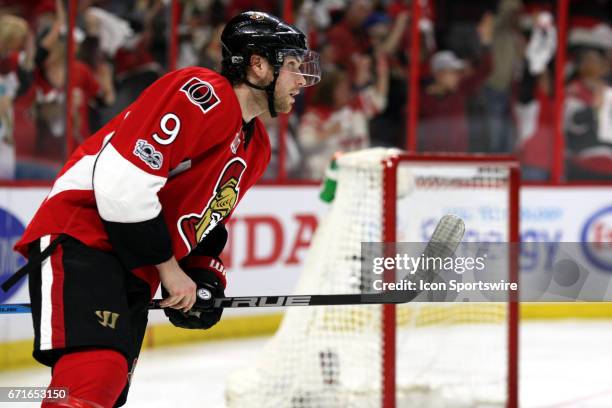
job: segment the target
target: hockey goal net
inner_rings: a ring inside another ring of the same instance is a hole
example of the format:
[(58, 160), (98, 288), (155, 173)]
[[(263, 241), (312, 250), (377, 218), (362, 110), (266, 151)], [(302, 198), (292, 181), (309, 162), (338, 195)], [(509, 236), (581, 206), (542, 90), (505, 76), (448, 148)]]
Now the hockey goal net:
[[(411, 303), (399, 305), (379, 305), (288, 308), (279, 330), (248, 367), (232, 374), (227, 381), (226, 398), (228, 408), (258, 407), (303, 408), (389, 407), (480, 407), (517, 405), (517, 356), (518, 304), (514, 301), (490, 303)], [(338, 159), (337, 182), (335, 197), (326, 216), (319, 224), (295, 292), (299, 294), (360, 293), (364, 287), (359, 254), (362, 242), (426, 242), (438, 219), (449, 213), (461, 216), (467, 225), (464, 240), (518, 242), (518, 170), (512, 160), (456, 156), (410, 156), (393, 149), (378, 148), (344, 155)], [(516, 269), (510, 265), (508, 280), (517, 281)]]

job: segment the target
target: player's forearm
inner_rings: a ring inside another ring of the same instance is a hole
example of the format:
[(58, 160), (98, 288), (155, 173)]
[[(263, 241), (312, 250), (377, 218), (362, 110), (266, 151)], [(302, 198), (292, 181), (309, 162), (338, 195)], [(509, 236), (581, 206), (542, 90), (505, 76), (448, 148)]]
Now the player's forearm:
[(155, 265), (161, 275), (172, 271), (173, 270), (180, 269), (180, 267), (175, 257), (173, 255), (171, 258), (164, 262)]

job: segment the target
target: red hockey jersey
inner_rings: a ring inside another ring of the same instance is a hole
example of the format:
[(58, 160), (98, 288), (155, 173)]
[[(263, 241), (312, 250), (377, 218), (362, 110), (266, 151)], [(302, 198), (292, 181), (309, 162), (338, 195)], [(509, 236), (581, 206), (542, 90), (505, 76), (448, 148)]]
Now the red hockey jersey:
[[(15, 249), (26, 256), (28, 244), (44, 235), (65, 233), (99, 250), (110, 251), (114, 249), (105, 228), (106, 222), (136, 225), (163, 216), (171, 239), (172, 253), (179, 260), (186, 256), (208, 233), (217, 224), (227, 219), (245, 193), (262, 175), (269, 161), (271, 153), (269, 139), (262, 123), (256, 118), (245, 133), (240, 105), (231, 85), (223, 76), (204, 68), (190, 67), (167, 74), (145, 90), (137, 100), (81, 145), (69, 159), (55, 181), (51, 191), (33, 218)], [(155, 238), (144, 233), (141, 238), (143, 243)]]

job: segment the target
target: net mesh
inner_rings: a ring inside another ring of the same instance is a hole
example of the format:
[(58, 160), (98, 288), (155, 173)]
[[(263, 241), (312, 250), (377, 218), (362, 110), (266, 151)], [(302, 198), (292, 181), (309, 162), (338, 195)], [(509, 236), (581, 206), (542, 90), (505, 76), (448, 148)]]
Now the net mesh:
[[(354, 407), (380, 407), (382, 399), (382, 362), (385, 357), (395, 358), (397, 366), (397, 406), (492, 406), (503, 405), (506, 397), (507, 346), (507, 303), (472, 304), (411, 303), (396, 307), (396, 356), (386, 356), (382, 334), (383, 308), (379, 305), (288, 308), (278, 331), (265, 347), (247, 367), (232, 374), (227, 381), (226, 398), (228, 408), (253, 407), (317, 408)], [(315, 235), (295, 292), (299, 294), (325, 294), (360, 293), (367, 284), (361, 274), (361, 243), (383, 241), (383, 159), (398, 152), (394, 149), (369, 149), (343, 156), (339, 159), (336, 197)], [(397, 212), (397, 241), (426, 242), (439, 219), (445, 214), (453, 213), (463, 218), (466, 224), (466, 239), (480, 240), (485, 234), (500, 241), (508, 240), (508, 171), (502, 167), (401, 162), (398, 167)]]

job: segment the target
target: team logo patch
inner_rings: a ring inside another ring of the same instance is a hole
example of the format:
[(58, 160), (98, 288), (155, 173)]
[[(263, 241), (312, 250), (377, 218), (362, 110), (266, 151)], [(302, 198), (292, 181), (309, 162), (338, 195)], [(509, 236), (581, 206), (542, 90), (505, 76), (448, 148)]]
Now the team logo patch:
[(205, 113), (220, 103), (220, 99), (216, 94), (211, 84), (198, 78), (193, 77), (181, 87), (181, 91), (186, 94), (190, 102), (200, 107), (201, 110)]
[(133, 153), (143, 161), (150, 167), (155, 170), (159, 170), (162, 166), (163, 162), (163, 156), (161, 152), (156, 151), (154, 147), (145, 140), (139, 139), (137, 142)]
[(211, 197), (201, 214), (190, 214), (182, 216), (178, 221), (178, 229), (186, 245), (189, 252), (220, 222), (229, 215), (238, 201), (239, 191), (239, 184), (243, 173), (247, 166), (243, 159), (236, 157), (228, 162), (219, 177)]

